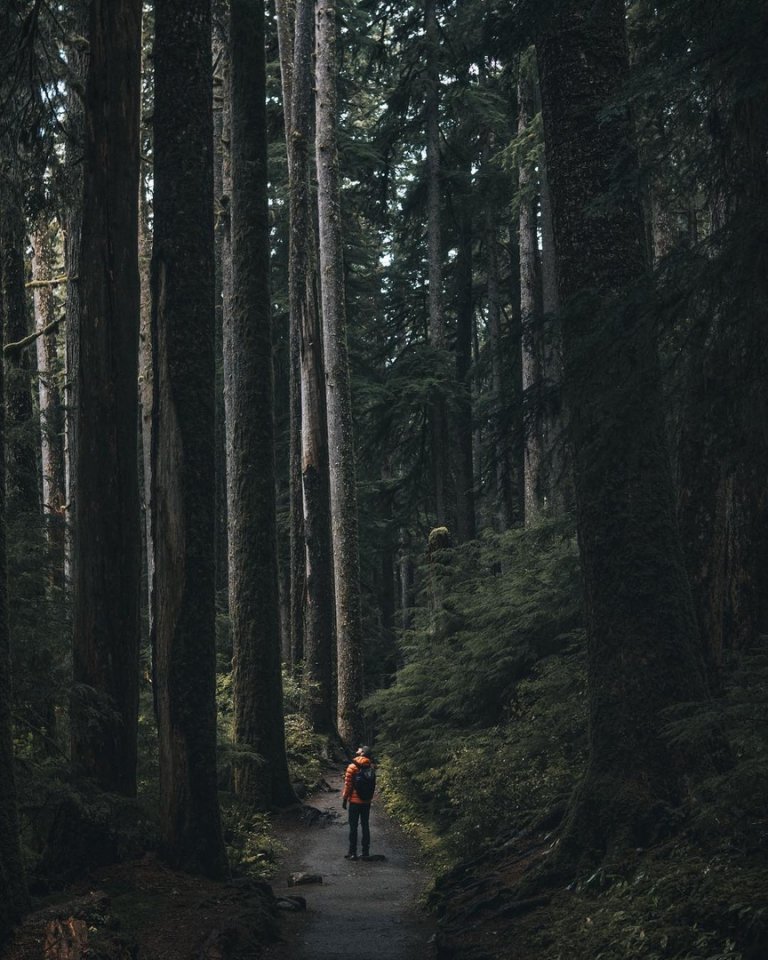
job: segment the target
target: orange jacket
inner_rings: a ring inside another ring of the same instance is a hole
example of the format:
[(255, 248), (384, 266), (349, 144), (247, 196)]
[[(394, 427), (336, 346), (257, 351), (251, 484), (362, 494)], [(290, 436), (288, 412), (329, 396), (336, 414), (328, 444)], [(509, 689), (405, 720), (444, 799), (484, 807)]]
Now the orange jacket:
[(353, 778), (359, 766), (371, 765), (371, 761), (368, 757), (362, 756), (357, 756), (348, 766), (345, 773), (344, 791), (342, 795), (343, 799), (356, 804), (362, 804), (367, 802), (361, 799), (354, 788), (353, 782)]

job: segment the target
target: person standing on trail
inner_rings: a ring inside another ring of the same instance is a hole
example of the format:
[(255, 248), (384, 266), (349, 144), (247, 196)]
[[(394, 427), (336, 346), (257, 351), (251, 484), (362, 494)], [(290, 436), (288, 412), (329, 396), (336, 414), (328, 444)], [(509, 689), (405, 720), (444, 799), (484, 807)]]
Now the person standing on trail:
[(349, 849), (345, 859), (357, 860), (357, 846), (358, 824), (362, 827), (362, 860), (369, 859), (370, 842), (369, 820), (371, 804), (375, 790), (376, 776), (375, 766), (372, 761), (371, 749), (367, 746), (359, 746), (355, 757), (346, 769), (342, 801), (343, 810), (349, 808)]

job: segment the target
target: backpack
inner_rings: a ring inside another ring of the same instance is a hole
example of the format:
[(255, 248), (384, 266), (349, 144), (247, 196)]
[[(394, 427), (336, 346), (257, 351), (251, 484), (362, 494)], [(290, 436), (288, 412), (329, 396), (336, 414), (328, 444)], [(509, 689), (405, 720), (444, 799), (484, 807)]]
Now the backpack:
[(375, 767), (370, 763), (358, 767), (352, 778), (352, 784), (356, 793), (362, 802), (366, 803), (370, 803), (374, 795), (376, 784), (376, 774)]

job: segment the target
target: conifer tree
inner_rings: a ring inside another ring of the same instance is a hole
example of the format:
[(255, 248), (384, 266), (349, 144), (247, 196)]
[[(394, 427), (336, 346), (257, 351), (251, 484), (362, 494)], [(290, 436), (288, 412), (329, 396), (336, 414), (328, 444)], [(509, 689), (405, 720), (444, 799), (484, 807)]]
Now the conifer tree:
[(160, 749), (161, 821), (165, 856), (174, 867), (220, 877), (226, 868), (217, 790), (215, 677), (214, 462), (214, 270), (211, 0), (158, 0), (155, 7), (154, 216), (152, 275), (152, 331), (154, 360), (152, 446), (152, 522), (155, 563), (153, 602), (154, 685)]
[(633, 177), (614, 184), (614, 170), (636, 167), (634, 135), (627, 111), (605, 112), (605, 105), (625, 79), (628, 67), (623, 2), (607, 0), (597, 18), (587, 0), (568, 0), (559, 5), (538, 37), (547, 164), (553, 204), (560, 295), (564, 306), (563, 344), (573, 450), (580, 552), (585, 580), (590, 688), (590, 752), (587, 773), (572, 808), (560, 855), (566, 859), (590, 858), (644, 842), (643, 819), (656, 800), (680, 797), (689, 765), (663, 741), (664, 709), (682, 701), (706, 697), (692, 606), (675, 523), (672, 484), (664, 442), (658, 368), (652, 321), (647, 305), (652, 304), (640, 198)]
[(363, 689), (362, 662), (362, 633), (355, 459), (347, 339), (337, 131), (336, 50), (336, 5), (334, 0), (316, 0), (316, 151), (318, 190), (320, 273), (326, 389), (337, 645), (338, 695), (338, 731), (347, 745), (353, 745), (362, 735), (360, 708)]
[(233, 637), (233, 677), (235, 708), (235, 742), (249, 754), (238, 762), (234, 785), (239, 796), (258, 809), (287, 805), (295, 801), (288, 774), (283, 717), (275, 491), (272, 344), (272, 326), (269, 284), (270, 254), (267, 194), (267, 144), (263, 0), (231, 0), (230, 22), (232, 141), (232, 222), (233, 292), (231, 312), (223, 331), (226, 378), (227, 477), (229, 532), (229, 595)]
[(72, 534), (73, 627), (73, 673), (77, 686), (72, 705), (71, 753), (74, 766), (109, 791), (132, 795), (136, 791), (140, 553), (141, 547), (138, 489), (136, 397), (139, 313), (138, 226), (141, 10), (140, 0), (103, 3), (98, 0), (91, 5), (89, 21), (89, 56), (84, 109), (85, 123), (82, 218), (79, 253), (78, 310), (71, 336), (75, 345), (70, 370), (72, 416), (76, 419), (75, 444), (70, 453), (76, 481), (76, 505)]

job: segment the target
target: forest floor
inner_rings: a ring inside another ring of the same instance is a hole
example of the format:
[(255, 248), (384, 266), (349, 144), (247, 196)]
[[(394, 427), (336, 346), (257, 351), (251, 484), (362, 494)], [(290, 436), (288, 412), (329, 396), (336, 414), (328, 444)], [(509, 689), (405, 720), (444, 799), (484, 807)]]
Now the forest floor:
[[(347, 819), (341, 808), (342, 770), (332, 770), (324, 790), (310, 797), (303, 806), (278, 816), (273, 824), (280, 856), (272, 868), (269, 884), (245, 877), (224, 882), (173, 872), (154, 854), (93, 870), (86, 878), (70, 883), (65, 889), (40, 896), (1, 955), (0, 960), (250, 960), (259, 956), (274, 960), (339, 960), (352, 954), (357, 960), (430, 960), (435, 924), (419, 903), (429, 878), (415, 847), (386, 812), (382, 802), (374, 802), (371, 818), (372, 861), (346, 861)], [(316, 875), (322, 882), (293, 885), (290, 881), (293, 874)]]
[[(387, 814), (382, 803), (374, 801), (371, 814), (371, 855), (385, 859), (349, 861), (343, 858), (347, 850), (347, 818), (341, 807), (342, 772), (336, 770), (328, 779), (327, 789), (307, 799), (303, 818), (288, 814), (276, 821), (277, 836), (285, 848), (272, 883), (277, 898), (302, 897), (306, 902), (306, 910), (287, 913), (282, 928), (283, 941), (267, 949), (268, 960), (337, 960), (351, 955), (360, 960), (429, 960), (435, 924), (418, 903), (429, 879), (416, 848)], [(289, 878), (296, 874), (322, 877), (322, 883), (289, 885)]]

